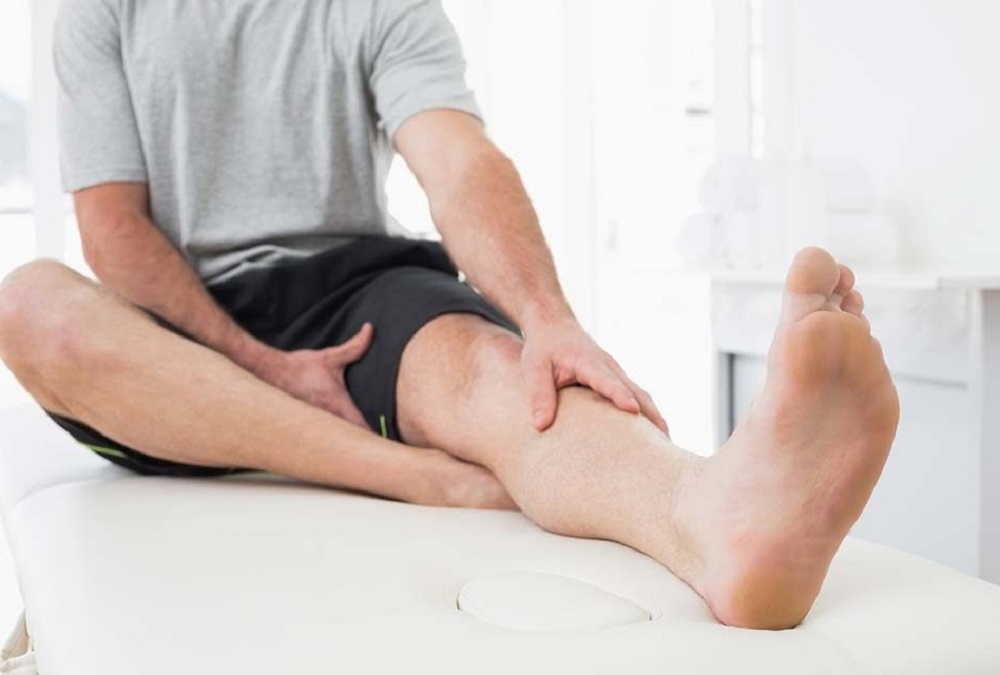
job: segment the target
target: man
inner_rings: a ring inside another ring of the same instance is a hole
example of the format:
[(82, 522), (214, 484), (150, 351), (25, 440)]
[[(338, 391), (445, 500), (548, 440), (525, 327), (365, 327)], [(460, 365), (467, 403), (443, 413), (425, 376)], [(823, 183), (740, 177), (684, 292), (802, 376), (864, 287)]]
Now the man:
[[(724, 448), (707, 461), (674, 446), (653, 403), (581, 329), (562, 295), (537, 219), (514, 168), (484, 135), (454, 32), (434, 0), (239, 0), (228, 2), (65, 0), (55, 33), (64, 182), (74, 197), (86, 257), (101, 286), (52, 261), (33, 262), (11, 273), (0, 289), (0, 354), (24, 386), (64, 429), (107, 459), (144, 473), (208, 476), (253, 468), (423, 504), (521, 509), (540, 526), (561, 534), (619, 540), (661, 561), (701, 594), (721, 621), (734, 625), (781, 629), (799, 623), (816, 597), (831, 558), (868, 499), (888, 453), (899, 415), (896, 395), (849, 270), (818, 249), (806, 249), (792, 264), (764, 391)], [(426, 191), (445, 246), (394, 237), (385, 208), (383, 181), (393, 148), (402, 154)], [(458, 281), (453, 259), (483, 295)]]

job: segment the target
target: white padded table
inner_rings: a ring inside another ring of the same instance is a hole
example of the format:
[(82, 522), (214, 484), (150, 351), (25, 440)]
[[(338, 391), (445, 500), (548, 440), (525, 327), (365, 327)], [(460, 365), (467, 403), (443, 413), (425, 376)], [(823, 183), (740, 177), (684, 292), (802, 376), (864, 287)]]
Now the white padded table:
[[(79, 446), (32, 407), (0, 411), (0, 499), (41, 675), (228, 673), (244, 675), (330, 673), (666, 673), (955, 674), (1000, 672), (1000, 588), (918, 558), (858, 540), (848, 540), (835, 560), (823, 591), (808, 619), (795, 630), (774, 633), (732, 629), (717, 624), (694, 592), (651, 559), (615, 543), (567, 538), (545, 533), (519, 514), (413, 506), (252, 474), (216, 479), (143, 478), (112, 465)], [(457, 609), (459, 591), (469, 581), (467, 605), (496, 625)]]

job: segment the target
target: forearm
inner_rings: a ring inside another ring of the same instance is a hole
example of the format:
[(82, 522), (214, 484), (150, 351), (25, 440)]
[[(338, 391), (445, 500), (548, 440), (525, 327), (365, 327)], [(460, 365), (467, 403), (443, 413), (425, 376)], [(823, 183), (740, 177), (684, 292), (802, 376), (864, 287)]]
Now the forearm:
[(88, 263), (101, 282), (131, 302), (152, 311), (196, 338), (200, 342), (245, 367), (259, 361), (269, 350), (240, 327), (219, 307), (189, 264), (148, 218), (138, 213), (119, 215), (114, 221), (93, 225), (101, 232), (83, 236), (84, 252)]
[(473, 285), (522, 327), (556, 321), (575, 320), (559, 283), (552, 256), (544, 240), (537, 215), (514, 165), (485, 138), (478, 150), (470, 154), (454, 173), (447, 189), (440, 189), (432, 202), (432, 212), (446, 248)]

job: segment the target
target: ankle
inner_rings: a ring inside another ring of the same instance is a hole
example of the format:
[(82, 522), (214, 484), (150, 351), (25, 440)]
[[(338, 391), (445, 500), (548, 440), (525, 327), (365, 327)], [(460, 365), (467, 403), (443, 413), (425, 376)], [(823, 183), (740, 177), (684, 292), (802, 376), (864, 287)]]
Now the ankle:
[(703, 513), (703, 492), (701, 488), (706, 466), (712, 460), (686, 453), (675, 463), (677, 473), (671, 498), (668, 522), (670, 531), (664, 546), (654, 556), (699, 593), (703, 595), (704, 553), (699, 534), (704, 530), (699, 525), (699, 513)]

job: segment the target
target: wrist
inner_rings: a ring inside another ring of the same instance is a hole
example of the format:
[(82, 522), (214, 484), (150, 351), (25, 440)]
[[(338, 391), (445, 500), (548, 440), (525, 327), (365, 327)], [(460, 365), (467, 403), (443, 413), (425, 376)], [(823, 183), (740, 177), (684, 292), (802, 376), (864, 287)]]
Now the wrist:
[(245, 369), (259, 376), (272, 368), (281, 358), (283, 353), (262, 343), (243, 331), (242, 334), (233, 337), (223, 351), (231, 360)]
[(541, 331), (554, 326), (578, 326), (578, 322), (567, 302), (561, 298), (553, 300), (533, 302), (528, 304), (519, 317), (521, 329), (527, 334)]

